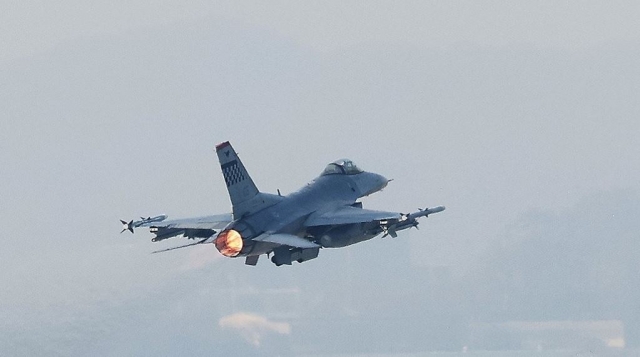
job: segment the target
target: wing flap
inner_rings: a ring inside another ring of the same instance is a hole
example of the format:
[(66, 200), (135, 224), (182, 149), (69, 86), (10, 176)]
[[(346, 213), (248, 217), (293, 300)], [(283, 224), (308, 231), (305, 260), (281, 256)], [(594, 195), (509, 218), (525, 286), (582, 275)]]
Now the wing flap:
[(369, 210), (351, 206), (344, 206), (332, 211), (324, 212), (318, 212), (311, 214), (305, 222), (306, 227), (349, 224), (388, 220), (399, 220), (402, 216), (400, 213), (392, 212)]

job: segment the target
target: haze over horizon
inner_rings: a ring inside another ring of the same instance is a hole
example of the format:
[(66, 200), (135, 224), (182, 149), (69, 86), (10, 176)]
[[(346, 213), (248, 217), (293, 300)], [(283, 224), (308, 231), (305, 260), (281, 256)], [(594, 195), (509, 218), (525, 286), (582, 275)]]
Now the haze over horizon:
[[(640, 313), (637, 308), (640, 195), (638, 143), (640, 104), (640, 5), (636, 2), (417, 2), (368, 4), (342, 3), (165, 1), (161, 4), (137, 0), (94, 5), (78, 2), (9, 1), (0, 12), (0, 167), (0, 220), (5, 237), (0, 256), (0, 352), (7, 355), (282, 354), (416, 353), (431, 350), (493, 349), (518, 348), (510, 341), (467, 339), (472, 322), (621, 320), (625, 327), (628, 349), (640, 346)], [(149, 252), (185, 242), (181, 240), (152, 244), (147, 230), (119, 235), (119, 220), (164, 213), (174, 218), (229, 212), (230, 203), (213, 149), (227, 139), (233, 144), (260, 190), (290, 194), (318, 175), (328, 162), (347, 156), (364, 169), (395, 179), (384, 191), (362, 200), (366, 208), (403, 211), (445, 204), (447, 211), (421, 221), (420, 230), (403, 231), (396, 239), (379, 238), (342, 249), (323, 249), (316, 260), (277, 269), (263, 257), (256, 268), (244, 267), (242, 259), (223, 259), (212, 245), (154, 255)]]

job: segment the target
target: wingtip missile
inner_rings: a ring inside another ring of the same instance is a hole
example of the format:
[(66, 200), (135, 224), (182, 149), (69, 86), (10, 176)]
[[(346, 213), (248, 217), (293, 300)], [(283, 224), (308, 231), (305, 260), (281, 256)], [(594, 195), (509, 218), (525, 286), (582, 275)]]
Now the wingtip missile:
[(150, 223), (161, 222), (167, 219), (169, 217), (165, 214), (164, 214), (153, 217), (149, 217), (145, 218), (140, 216), (141, 220), (137, 221), (132, 220), (128, 222), (121, 220), (120, 221), (123, 225), (122, 233), (127, 230), (134, 234), (134, 229), (144, 225), (149, 225)]
[(120, 233), (121, 234), (126, 231), (128, 230), (129, 231), (132, 233), (134, 233), (133, 226), (134, 221), (132, 220), (129, 222), (123, 221), (125, 220), (121, 220), (119, 221), (123, 224), (123, 228)]
[(411, 220), (414, 219), (421, 217), (427, 217), (431, 214), (441, 212), (445, 210), (445, 206), (438, 206), (436, 207), (423, 209), (419, 209), (419, 211), (407, 215), (407, 219)]
[(428, 211), (427, 215), (430, 214), (441, 212), (445, 210), (446, 209), (445, 206), (438, 206), (436, 207), (427, 209), (426, 211)]
[(427, 217), (431, 214), (440, 212), (445, 210), (445, 206), (437, 206), (437, 207), (422, 209), (418, 208), (417, 212), (407, 214), (403, 214), (399, 221), (388, 226), (382, 226), (382, 230), (384, 233), (382, 237), (383, 238), (390, 236), (394, 238), (397, 237), (397, 232), (403, 230), (415, 227), (417, 230), (419, 222), (416, 220), (421, 217)]

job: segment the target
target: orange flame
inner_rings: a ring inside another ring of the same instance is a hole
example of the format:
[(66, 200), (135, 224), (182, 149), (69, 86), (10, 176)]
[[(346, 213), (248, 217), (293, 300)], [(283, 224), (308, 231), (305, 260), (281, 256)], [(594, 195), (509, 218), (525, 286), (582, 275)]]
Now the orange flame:
[(229, 257), (234, 257), (239, 254), (243, 247), (243, 241), (241, 235), (237, 231), (233, 230), (228, 230), (223, 232), (216, 238), (215, 243), (216, 247), (222, 255)]

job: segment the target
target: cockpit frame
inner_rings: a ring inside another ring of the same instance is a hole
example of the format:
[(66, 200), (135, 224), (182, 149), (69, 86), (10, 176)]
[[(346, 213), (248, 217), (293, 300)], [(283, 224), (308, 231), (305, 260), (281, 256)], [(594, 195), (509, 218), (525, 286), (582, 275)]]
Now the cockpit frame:
[(321, 176), (330, 175), (353, 175), (358, 174), (364, 172), (352, 161), (348, 159), (341, 159), (333, 162), (327, 165), (321, 174)]

